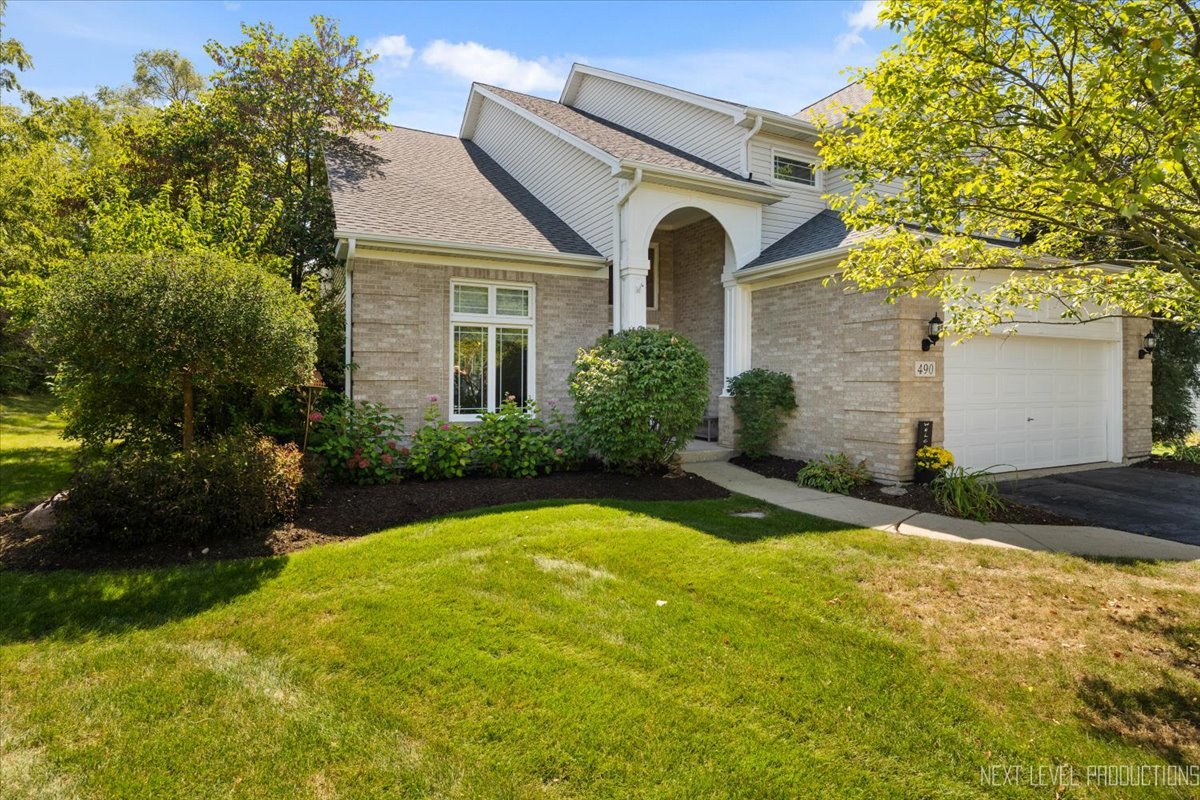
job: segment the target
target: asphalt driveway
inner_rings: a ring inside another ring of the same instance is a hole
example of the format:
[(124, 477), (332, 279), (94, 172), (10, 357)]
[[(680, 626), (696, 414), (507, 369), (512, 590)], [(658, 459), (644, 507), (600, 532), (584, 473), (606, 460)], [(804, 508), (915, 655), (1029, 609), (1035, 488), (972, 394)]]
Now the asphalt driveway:
[(1100, 526), (1135, 532), (1200, 546), (1200, 477), (1142, 468), (1120, 467), (1084, 471), (1052, 476), (1000, 482), (1001, 493), (1013, 501), (1042, 508)]

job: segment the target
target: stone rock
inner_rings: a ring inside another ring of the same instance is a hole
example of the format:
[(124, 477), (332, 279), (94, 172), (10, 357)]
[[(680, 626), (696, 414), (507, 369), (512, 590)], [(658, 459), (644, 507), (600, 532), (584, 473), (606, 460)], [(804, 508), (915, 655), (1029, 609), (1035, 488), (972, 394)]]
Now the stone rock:
[(898, 497), (906, 495), (908, 491), (905, 487), (898, 485), (888, 486), (880, 489), (881, 494)]
[(55, 513), (57, 505), (66, 497), (66, 492), (60, 492), (50, 499), (36, 506), (22, 517), (20, 525), (27, 530), (34, 532), (45, 532), (53, 529), (55, 522)]

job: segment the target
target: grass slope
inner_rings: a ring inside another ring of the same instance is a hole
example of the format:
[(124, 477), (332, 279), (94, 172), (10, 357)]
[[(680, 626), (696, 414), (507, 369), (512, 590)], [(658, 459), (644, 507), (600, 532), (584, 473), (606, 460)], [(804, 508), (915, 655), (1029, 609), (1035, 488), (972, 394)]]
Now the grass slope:
[[(774, 508), (761, 520), (730, 516), (763, 505), (735, 498), (685, 503), (540, 504), (448, 518), (274, 559), (227, 562), (171, 570), (98, 573), (0, 574), (0, 764), (6, 797), (560, 797), (914, 797), (1053, 796), (1053, 789), (981, 786), (980, 767), (990, 764), (1180, 764), (1197, 755), (1188, 740), (1187, 657), (1200, 626), (1200, 572), (1192, 565), (1110, 565), (1057, 556), (997, 551), (887, 536)], [(1119, 590), (1175, 621), (1131, 629), (1096, 599)], [(1146, 697), (1168, 704), (1159, 727), (1139, 724), (1138, 712), (1156, 719)], [(1122, 797), (1122, 790), (1078, 788), (1065, 796)], [(1076, 649), (1042, 644), (1066, 632), (1085, 643)], [(1084, 617), (1070, 617), (1063, 593), (1072, 594)], [(1062, 631), (1040, 627), (1058, 607)], [(1184, 796), (1163, 788), (1135, 796)]]
[(60, 437), (64, 422), (53, 414), (54, 400), (45, 396), (22, 397), (15, 396), (0, 399), (0, 510), (24, 505), (48, 498), (66, 485), (71, 469), (71, 461), (77, 445)]

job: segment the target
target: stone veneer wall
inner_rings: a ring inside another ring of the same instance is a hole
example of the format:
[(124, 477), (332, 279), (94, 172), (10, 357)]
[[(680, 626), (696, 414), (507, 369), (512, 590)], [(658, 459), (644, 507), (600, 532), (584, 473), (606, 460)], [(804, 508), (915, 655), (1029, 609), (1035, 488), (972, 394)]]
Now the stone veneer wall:
[(1124, 456), (1126, 461), (1142, 459), (1150, 455), (1152, 440), (1152, 357), (1138, 360), (1137, 353), (1142, 346), (1142, 339), (1152, 326), (1148, 320), (1123, 319), (1122, 326), (1123, 410)]
[(437, 394), (443, 415), (448, 413), (450, 341), (449, 301), (451, 277), (535, 284), (536, 360), (536, 397), (541, 403), (554, 399), (567, 413), (571, 409), (566, 383), (579, 347), (591, 344), (610, 327), (604, 279), (511, 271), (500, 271), (394, 261), (389, 259), (355, 258), (353, 265), (353, 360), (358, 364), (353, 383), (355, 399), (381, 403), (403, 416), (408, 427), (419, 424), (430, 394)]

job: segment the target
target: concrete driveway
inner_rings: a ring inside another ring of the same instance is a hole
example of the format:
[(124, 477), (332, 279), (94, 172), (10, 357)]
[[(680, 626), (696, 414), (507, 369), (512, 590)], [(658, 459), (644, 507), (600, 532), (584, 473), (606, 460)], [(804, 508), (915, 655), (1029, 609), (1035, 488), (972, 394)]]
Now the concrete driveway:
[(1000, 482), (1001, 494), (1014, 501), (1038, 507), (1096, 525), (1150, 535), (1192, 545), (1200, 545), (1200, 477), (1142, 468), (1122, 467), (1091, 470), (1044, 477)]

